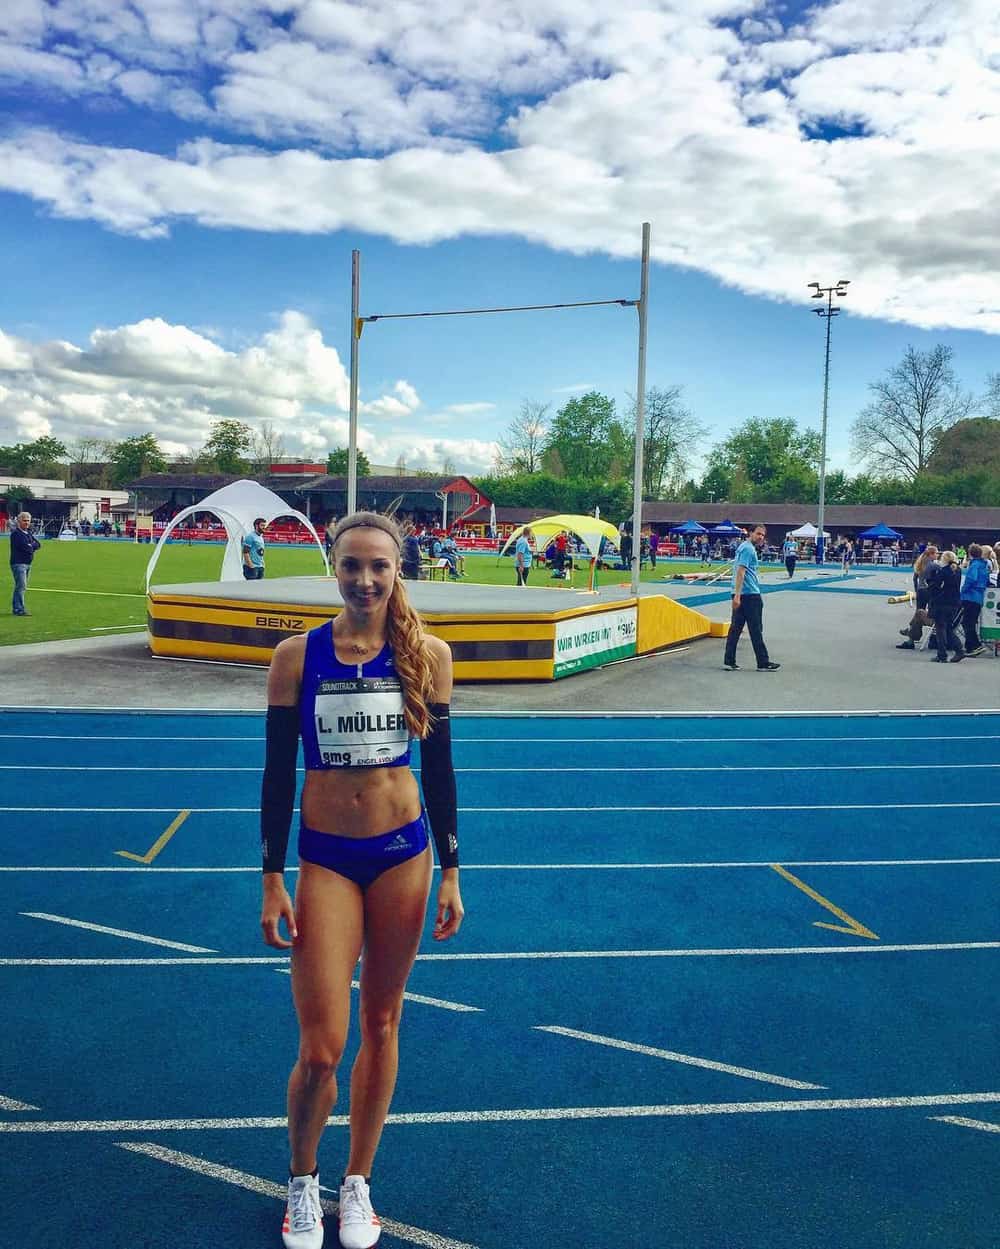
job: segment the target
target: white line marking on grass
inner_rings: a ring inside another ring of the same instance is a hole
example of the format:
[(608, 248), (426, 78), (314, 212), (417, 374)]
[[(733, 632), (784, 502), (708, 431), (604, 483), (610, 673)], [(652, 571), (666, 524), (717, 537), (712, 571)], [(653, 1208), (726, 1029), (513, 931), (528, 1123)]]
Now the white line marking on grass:
[(113, 626), (99, 627), (94, 627), (89, 630), (92, 632), (114, 631), (133, 630), (144, 630), (148, 626), (144, 623), (142, 624), (129, 624)]
[(8, 1097), (0, 1095), (0, 1110), (11, 1111), (38, 1111), (38, 1107), (24, 1103)]
[[(769, 868), (774, 860), (758, 861), (600, 863), (508, 864), (462, 864), (462, 871), (594, 871)], [(260, 865), (248, 866), (208, 866), (131, 868), (111, 866), (0, 866), (0, 873), (107, 873), (122, 872), (151, 873), (260, 874)], [(941, 865), (991, 865), (1000, 863), (999, 857), (976, 858), (835, 860), (784, 861), (787, 867), (899, 867)], [(298, 872), (298, 866), (286, 866), (286, 872)]]
[[(265, 1179), (151, 1143), (116, 1142), (117, 1147), (239, 1187), (255, 1193), (284, 1201), (287, 1197), (287, 1185), (281, 1185)], [(380, 1216), (381, 1225), (386, 1234), (432, 1249), (477, 1249), (474, 1246), (429, 1232)], [(326, 1215), (337, 1216), (338, 1202), (325, 1200), (321, 1202)]]
[(745, 1078), (786, 1087), (807, 1090), (819, 1090), (828, 1087), (801, 1081), (679, 1053), (558, 1026), (536, 1026), (535, 1030), (680, 1063), (730, 1074)]
[[(1000, 802), (975, 802), (931, 803), (832, 804), (704, 805), (580, 806), (476, 807), (458, 807), (460, 813), (476, 814), (491, 813), (502, 814), (566, 812), (576, 814), (634, 812), (655, 813), (745, 811), (819, 811), (973, 809), (991, 809), (1000, 807)], [(175, 805), (171, 807), (152, 807), (0, 806), (0, 811), (11, 813), (92, 813), (109, 814), (160, 813), (176, 811)], [(222, 814), (259, 813), (259, 807), (192, 807), (188, 809), (193, 813)]]
[[(409, 1001), (458, 1012), (482, 1013), (482, 1008), (472, 1006), (422, 995), (406, 991), (403, 995), (403, 999)], [(276, 968), (279, 974), (291, 975), (290, 967)], [(360, 982), (352, 979), (351, 984), (352, 989), (360, 989)]]
[(21, 915), (28, 917), (141, 942), (198, 954), (212, 954), (216, 952), (208, 948), (162, 939), (131, 931), (118, 929), (46, 913), (22, 912)]
[[(836, 1099), (810, 1099), (781, 1101), (537, 1108), (447, 1112), (389, 1113), (386, 1126), (408, 1126), (657, 1117), (682, 1117), (783, 1112), (921, 1108), (925, 1107), (1000, 1103), (1000, 1091), (930, 1095)], [(195, 1119), (0, 1122), (0, 1134), (98, 1133), (265, 1129), (287, 1129), (287, 1116), (277, 1117)], [(330, 1116), (327, 1127), (349, 1127), (349, 1116)]]
[(1000, 1133), (1000, 1124), (957, 1116), (932, 1116), (931, 1120), (993, 1133)]
[(38, 587), (32, 585), (31, 589), (32, 593), (58, 593), (90, 596), (113, 597), (129, 597), (141, 599), (145, 599), (147, 595), (134, 593), (118, 592), (105, 592), (87, 591), (71, 589), (61, 589)]
[[(720, 957), (749, 957), (872, 954), (904, 952), (939, 952), (1000, 949), (1000, 941), (982, 942), (905, 944), (870, 946), (833, 945), (818, 947), (712, 948), (641, 950), (567, 951), (417, 954), (417, 962), (460, 961), (510, 961), (621, 958)], [(286, 962), (286, 958), (265, 956), (251, 957), (216, 956), (182, 958), (0, 958), (0, 967), (55, 966), (126, 966), (153, 967), (274, 965)]]

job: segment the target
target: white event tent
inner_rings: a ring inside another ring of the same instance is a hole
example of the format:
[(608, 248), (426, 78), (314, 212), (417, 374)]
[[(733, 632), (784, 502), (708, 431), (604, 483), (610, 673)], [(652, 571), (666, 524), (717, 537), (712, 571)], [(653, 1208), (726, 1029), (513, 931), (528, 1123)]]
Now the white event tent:
[[(817, 538), (819, 532), (817, 526), (811, 523), (807, 522), (797, 529), (790, 532), (787, 536), (793, 538), (809, 539), (814, 540)], [(830, 533), (824, 530), (823, 535), (824, 538), (830, 538)]]
[(244, 479), (232, 483), (209, 495), (198, 503), (183, 509), (168, 523), (153, 552), (146, 569), (146, 587), (147, 591), (160, 555), (171, 533), (186, 518), (198, 512), (209, 512), (222, 521), (227, 533), (227, 541), (219, 581), (242, 580), (242, 542), (244, 535), (251, 530), (255, 519), (260, 517), (269, 523), (281, 516), (295, 517), (305, 525), (318, 547), (328, 574), (329, 567), (322, 542), (307, 517), (302, 513), (289, 507), (279, 496), (256, 482)]

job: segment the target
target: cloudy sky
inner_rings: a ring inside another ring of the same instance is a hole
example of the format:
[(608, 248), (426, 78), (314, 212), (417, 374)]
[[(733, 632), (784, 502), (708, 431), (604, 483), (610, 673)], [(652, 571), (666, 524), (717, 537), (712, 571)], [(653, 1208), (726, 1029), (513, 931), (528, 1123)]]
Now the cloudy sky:
[[(363, 314), (636, 297), (641, 221), (653, 224), (648, 384), (682, 384), (689, 407), (712, 429), (706, 445), (748, 416), (789, 416), (817, 426), (822, 397), (823, 322), (810, 315), (807, 282), (852, 281), (844, 313), (833, 325), (831, 460), (850, 468), (848, 428), (872, 381), (910, 345), (950, 344), (964, 385), (978, 393), (1000, 363), (1000, 11), (994, 0), (835, 0), (811, 5), (729, 0), (364, 0), (4, 0), (0, 8), (0, 211), (4, 280), (0, 285), (0, 444), (53, 434), (68, 442), (153, 431), (170, 452), (199, 448), (219, 417), (271, 424), (291, 452), (318, 455), (346, 442), (351, 248), (361, 249)], [(596, 387), (626, 406), (636, 380), (636, 311), (604, 308), (369, 324), (361, 340), (361, 444), (374, 462), (487, 469), (493, 445), (525, 398), (558, 407), (576, 392)]]

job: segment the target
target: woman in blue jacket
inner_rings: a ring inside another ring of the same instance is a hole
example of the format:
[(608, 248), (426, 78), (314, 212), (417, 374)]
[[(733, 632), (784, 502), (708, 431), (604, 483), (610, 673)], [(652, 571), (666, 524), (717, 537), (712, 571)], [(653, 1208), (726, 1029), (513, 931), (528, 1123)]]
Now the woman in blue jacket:
[(971, 543), (968, 552), (970, 562), (966, 571), (961, 593), (962, 616), (965, 641), (965, 652), (967, 656), (976, 656), (982, 654), (984, 650), (978, 631), (985, 591), (989, 583), (989, 565), (983, 557), (983, 551), (979, 544)]

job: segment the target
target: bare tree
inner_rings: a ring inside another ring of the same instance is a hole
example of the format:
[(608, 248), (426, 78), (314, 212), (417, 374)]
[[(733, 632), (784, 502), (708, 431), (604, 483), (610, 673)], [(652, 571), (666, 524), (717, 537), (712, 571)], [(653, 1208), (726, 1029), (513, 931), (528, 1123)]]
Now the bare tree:
[(851, 428), (855, 453), (875, 471), (915, 479), (923, 470), (939, 436), (957, 421), (966, 418), (975, 405), (973, 397), (962, 390), (951, 366), (952, 349), (940, 344), (929, 351), (921, 353), (910, 345), (901, 361), (870, 386), (874, 399), (861, 412)]
[(78, 487), (88, 488), (100, 488), (107, 487), (110, 480), (107, 473), (106, 441), (98, 438), (79, 437), (69, 448), (69, 459), (68, 484)]
[(447, 454), (444, 455), (442, 463), (441, 472), (444, 475), (454, 475), (456, 471), (454, 460)]
[(250, 459), (253, 470), (259, 473), (266, 472), (272, 463), (278, 462), (286, 453), (286, 448), (281, 435), (269, 421), (263, 421), (259, 430), (253, 431), (250, 450)]
[(395, 465), (397, 475), (402, 476), (406, 475), (407, 467), (407, 461), (405, 455), (400, 454)]
[(981, 402), (982, 410), (987, 417), (994, 419), (1000, 419), (1000, 372), (987, 375), (987, 391)]
[(494, 461), (495, 471), (500, 475), (539, 472), (542, 467), (542, 455), (548, 431), (547, 415), (550, 405), (524, 399), (518, 416), (513, 419), (505, 432), (498, 440), (498, 448)]
[[(653, 387), (646, 391), (644, 411), (643, 462), (643, 495), (649, 498), (659, 498), (669, 484), (682, 481), (687, 472), (698, 444), (707, 434), (707, 429), (682, 402), (682, 385), (673, 385), (665, 388)], [(636, 404), (633, 396), (630, 410), (632, 437), (634, 438)]]

